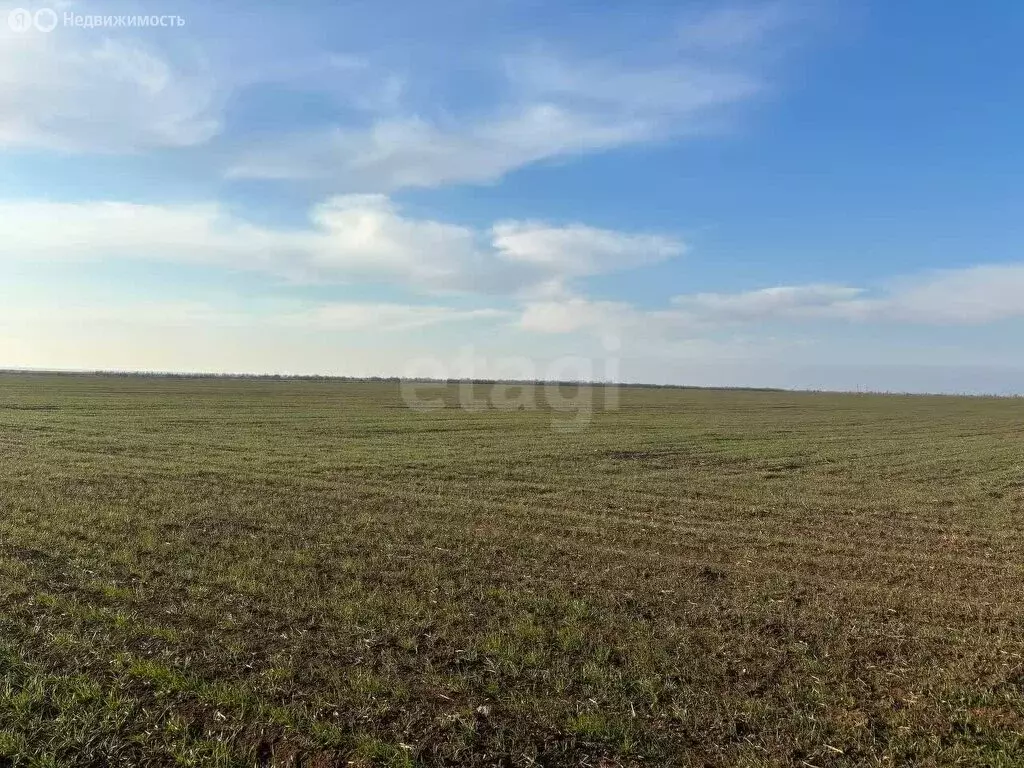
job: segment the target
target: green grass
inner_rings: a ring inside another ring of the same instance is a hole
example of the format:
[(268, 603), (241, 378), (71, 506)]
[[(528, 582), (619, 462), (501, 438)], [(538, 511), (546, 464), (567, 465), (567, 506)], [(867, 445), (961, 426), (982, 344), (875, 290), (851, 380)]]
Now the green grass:
[(602, 411), (600, 392), (588, 427), (565, 429), (569, 414), (542, 409), (462, 410), (451, 386), (446, 409), (419, 412), (405, 407), (397, 385), (306, 381), (195, 380), (11, 374), (0, 376), (0, 765), (51, 766), (401, 766), (434, 765), (655, 766), (1024, 765), (1024, 402), (1015, 400), (624, 388), (617, 411)]

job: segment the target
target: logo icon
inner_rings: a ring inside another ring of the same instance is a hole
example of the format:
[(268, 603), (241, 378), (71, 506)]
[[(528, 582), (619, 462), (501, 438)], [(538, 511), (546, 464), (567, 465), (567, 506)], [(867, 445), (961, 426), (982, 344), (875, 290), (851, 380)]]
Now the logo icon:
[(49, 8), (43, 8), (36, 11), (34, 15), (34, 23), (37, 29), (43, 32), (50, 32), (58, 25), (58, 17), (56, 12)]
[(9, 26), (15, 33), (26, 33), (34, 27), (38, 30), (45, 33), (53, 31), (58, 24), (58, 15), (53, 9), (47, 8), (38, 9), (34, 14), (30, 11), (23, 8), (17, 8), (9, 12), (8, 19)]
[(9, 26), (14, 32), (21, 33), (27, 32), (33, 25), (33, 16), (31, 12), (22, 8), (15, 8), (8, 14), (8, 22)]

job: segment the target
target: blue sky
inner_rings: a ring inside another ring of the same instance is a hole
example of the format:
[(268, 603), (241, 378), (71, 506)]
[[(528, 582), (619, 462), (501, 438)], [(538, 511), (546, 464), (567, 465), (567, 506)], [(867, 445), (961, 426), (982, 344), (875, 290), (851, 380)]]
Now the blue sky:
[[(773, 0), (769, 2), (361, 2), (304, 4), (115, 2), (23, 3), (21, 9), (53, 8), (62, 22), (52, 31), (14, 30), (5, 23), (13, 4), (0, 11), (0, 366), (294, 373), (589, 377), (677, 383), (929, 391), (1024, 392), (1024, 193), (1023, 6), (1015, 2), (960, 4)], [(185, 24), (147, 28), (67, 25), (64, 18), (137, 14), (179, 16)]]

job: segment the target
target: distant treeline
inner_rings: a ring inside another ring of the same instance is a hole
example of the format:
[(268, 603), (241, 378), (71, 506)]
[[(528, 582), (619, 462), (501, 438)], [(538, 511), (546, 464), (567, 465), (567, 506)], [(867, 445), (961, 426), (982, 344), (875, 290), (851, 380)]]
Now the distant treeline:
[(739, 386), (716, 386), (615, 381), (491, 379), (461, 379), (409, 378), (394, 376), (362, 376), (216, 373), (202, 373), (143, 371), (81, 371), (26, 369), (0, 369), (0, 375), (91, 377), (150, 378), (172, 380), (220, 380), (343, 383), (420, 383), (424, 384), (525, 385), (541, 386), (548, 385), (571, 386), (618, 386), (631, 388), (685, 390), (782, 393), (885, 395), (910, 396), (1024, 398), (1024, 394), (976, 393), (931, 393), (861, 389), (849, 390)]
[(28, 376), (55, 376), (142, 378), (156, 378), (172, 380), (237, 380), (298, 382), (347, 383), (392, 383), (399, 384), (404, 382), (430, 384), (527, 385), (604, 386), (660, 389), (728, 390), (761, 392), (786, 392), (785, 388), (724, 386), (703, 386), (676, 384), (662, 384), (630, 382), (573, 380), (459, 378), (445, 379), (414, 377), (410, 378), (394, 376), (365, 376), (262, 374), (167, 372), (155, 371), (79, 371), (24, 369), (0, 369), (0, 374)]

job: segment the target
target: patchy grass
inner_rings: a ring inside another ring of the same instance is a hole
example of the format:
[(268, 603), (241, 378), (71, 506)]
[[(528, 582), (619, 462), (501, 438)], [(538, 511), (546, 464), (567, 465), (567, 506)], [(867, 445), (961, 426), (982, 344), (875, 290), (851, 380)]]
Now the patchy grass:
[(422, 412), (406, 409), (395, 384), (2, 375), (0, 387), (0, 766), (261, 766), (573, 765), (812, 766), (925, 764), (1011, 766), (1024, 764), (1024, 551), (1024, 404), (1016, 400), (625, 388), (616, 411), (596, 410), (587, 429), (560, 429), (567, 414), (542, 409), (461, 410), (451, 387), (445, 408)]

